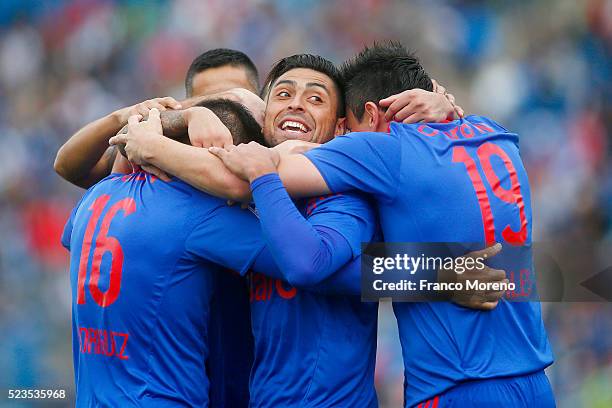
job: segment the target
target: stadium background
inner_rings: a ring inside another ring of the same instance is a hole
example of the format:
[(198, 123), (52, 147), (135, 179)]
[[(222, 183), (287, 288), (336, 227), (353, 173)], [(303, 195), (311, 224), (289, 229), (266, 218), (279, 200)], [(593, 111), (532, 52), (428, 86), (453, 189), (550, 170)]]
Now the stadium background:
[[(3, 0), (0, 4), (0, 190), (0, 387), (0, 406), (10, 404), (6, 398), (8, 388), (62, 388), (73, 394), (67, 254), (58, 242), (66, 217), (82, 191), (57, 177), (51, 166), (57, 149), (78, 127), (115, 109), (156, 96), (184, 97), (183, 77), (191, 60), (204, 50), (223, 46), (242, 50), (253, 58), (263, 78), (273, 61), (292, 53), (312, 52), (339, 63), (375, 39), (398, 39), (419, 53), (427, 70), (450, 90), (467, 112), (489, 115), (522, 135), (521, 150), (532, 181), (536, 241), (561, 236), (596, 243), (601, 249), (610, 248), (612, 212), (612, 171), (611, 154), (612, 0), (488, 1), (447, 1), (437, 0), (402, 2), (371, 0), (336, 1), (188, 0), (174, 2), (89, 0), (75, 1)], [(612, 406), (612, 307), (605, 303), (544, 304), (547, 327), (557, 359), (549, 374), (560, 407)], [(399, 407), (402, 399), (402, 365), (394, 330), (394, 319), (385, 306), (381, 316), (377, 378), (381, 407)]]

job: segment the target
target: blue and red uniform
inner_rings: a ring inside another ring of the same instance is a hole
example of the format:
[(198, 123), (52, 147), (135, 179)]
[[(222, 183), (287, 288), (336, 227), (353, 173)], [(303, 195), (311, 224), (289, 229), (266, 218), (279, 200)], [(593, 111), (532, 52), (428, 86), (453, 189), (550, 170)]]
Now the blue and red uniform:
[(281, 275), (275, 278), (256, 273), (251, 275), (251, 305), (252, 325), (255, 342), (255, 356), (250, 385), (251, 407), (369, 407), (378, 407), (374, 383), (378, 303), (362, 303), (359, 296), (360, 268), (360, 245), (373, 239), (376, 223), (374, 207), (360, 194), (340, 194), (300, 201), (296, 207), (289, 197), (277, 174), (268, 174), (254, 181), (251, 186), (267, 247), (260, 255), (256, 263), (268, 256), (273, 257), (280, 269)]
[[(385, 240), (389, 242), (441, 242), (490, 244), (496, 241), (523, 248), (519, 256), (505, 257), (501, 255), (487, 263), (510, 272), (533, 271), (531, 252), (531, 210), (529, 182), (519, 154), (518, 137), (486, 117), (470, 116), (462, 120), (441, 124), (424, 124), (404, 125), (392, 122), (389, 134), (365, 132), (343, 136), (305, 154), (319, 170), (332, 192), (357, 190), (371, 194), (375, 200)], [(523, 406), (527, 403), (549, 406), (555, 405), (551, 390), (542, 370), (552, 363), (553, 357), (542, 320), (539, 302), (500, 302), (495, 311), (483, 312), (466, 309), (451, 303), (394, 303), (394, 309), (398, 324), (405, 368), (405, 405), (409, 407), (428, 401), (431, 407), (437, 395), (436, 404), (443, 406), (445, 396), (457, 395), (476, 382), (489, 390), (489, 406)], [(495, 392), (497, 385), (513, 383), (506, 391)], [(476, 404), (476, 400), (462, 399), (464, 405)]]
[(198, 191), (179, 180), (163, 182), (142, 172), (128, 175), (111, 175), (89, 189), (73, 211), (64, 231), (62, 242), (71, 252), (70, 276), (72, 289), (73, 347), (78, 407), (103, 406), (127, 407), (132, 406), (208, 406), (209, 383), (204, 365), (209, 353), (208, 338), (209, 310), (212, 293), (211, 273), (219, 271), (219, 265), (239, 271), (246, 270), (263, 246), (259, 225), (253, 214), (225, 205), (224, 201)]

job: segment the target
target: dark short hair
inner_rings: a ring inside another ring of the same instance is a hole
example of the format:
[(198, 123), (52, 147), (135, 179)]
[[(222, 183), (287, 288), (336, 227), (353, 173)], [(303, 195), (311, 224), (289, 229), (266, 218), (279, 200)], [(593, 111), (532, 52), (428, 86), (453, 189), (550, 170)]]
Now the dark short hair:
[(431, 91), (433, 90), (432, 81), (421, 65), (417, 57), (398, 42), (389, 41), (384, 43), (375, 43), (371, 46), (365, 48), (357, 55), (343, 64), (341, 71), (342, 78), (345, 88), (345, 99), (347, 107), (360, 121), (364, 115), (366, 102), (371, 101), (377, 103), (382, 99), (409, 89), (419, 88)]
[(204, 52), (193, 60), (187, 72), (185, 80), (185, 87), (187, 96), (191, 98), (193, 90), (193, 80), (196, 74), (200, 73), (208, 69), (221, 67), (227, 65), (237, 67), (243, 67), (247, 74), (248, 79), (256, 90), (259, 90), (259, 82), (257, 69), (251, 59), (243, 52), (235, 50), (223, 48), (218, 48)]
[(236, 102), (225, 99), (215, 99), (201, 102), (196, 105), (208, 108), (213, 112), (230, 131), (233, 137), (234, 144), (246, 143), (254, 141), (260, 144), (265, 145), (261, 127), (254, 118), (249, 110), (241, 104)]
[(330, 78), (336, 88), (338, 96), (338, 106), (337, 115), (340, 117), (344, 116), (344, 89), (340, 73), (336, 66), (330, 61), (320, 56), (309, 54), (296, 54), (279, 60), (271, 69), (264, 83), (264, 87), (261, 95), (264, 100), (275, 81), (281, 76), (290, 70), (300, 68), (310, 69), (324, 74)]

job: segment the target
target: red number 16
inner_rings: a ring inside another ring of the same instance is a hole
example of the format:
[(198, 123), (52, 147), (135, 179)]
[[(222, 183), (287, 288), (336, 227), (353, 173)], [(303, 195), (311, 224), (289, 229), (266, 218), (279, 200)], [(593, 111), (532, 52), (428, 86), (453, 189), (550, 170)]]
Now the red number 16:
[[(95, 242), (89, 285), (91, 295), (95, 302), (102, 307), (107, 307), (116, 301), (120, 292), (123, 263), (123, 251), (119, 242), (116, 238), (107, 235), (112, 220), (121, 209), (125, 218), (136, 210), (135, 200), (126, 198), (114, 204), (108, 211), (104, 218)], [(79, 265), (77, 291), (77, 304), (85, 304), (85, 281), (87, 273), (87, 266), (94, 233), (100, 217), (110, 198), (110, 195), (103, 195), (96, 199), (89, 209), (93, 212), (86, 229), (83, 242)], [(110, 252), (112, 259), (110, 273), (110, 281), (108, 289), (104, 292), (99, 289), (100, 267), (103, 256), (106, 252)]]

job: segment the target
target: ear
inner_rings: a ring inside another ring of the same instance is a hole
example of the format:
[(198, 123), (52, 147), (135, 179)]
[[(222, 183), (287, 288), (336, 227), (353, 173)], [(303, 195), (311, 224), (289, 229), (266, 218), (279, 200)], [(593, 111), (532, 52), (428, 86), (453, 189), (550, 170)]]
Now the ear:
[(371, 131), (376, 131), (380, 123), (380, 114), (378, 105), (375, 103), (370, 101), (366, 102), (364, 115), (366, 115), (365, 120), (367, 120), (367, 124)]
[(342, 117), (337, 119), (335, 127), (335, 131), (334, 136), (343, 135), (346, 133), (346, 118)]

